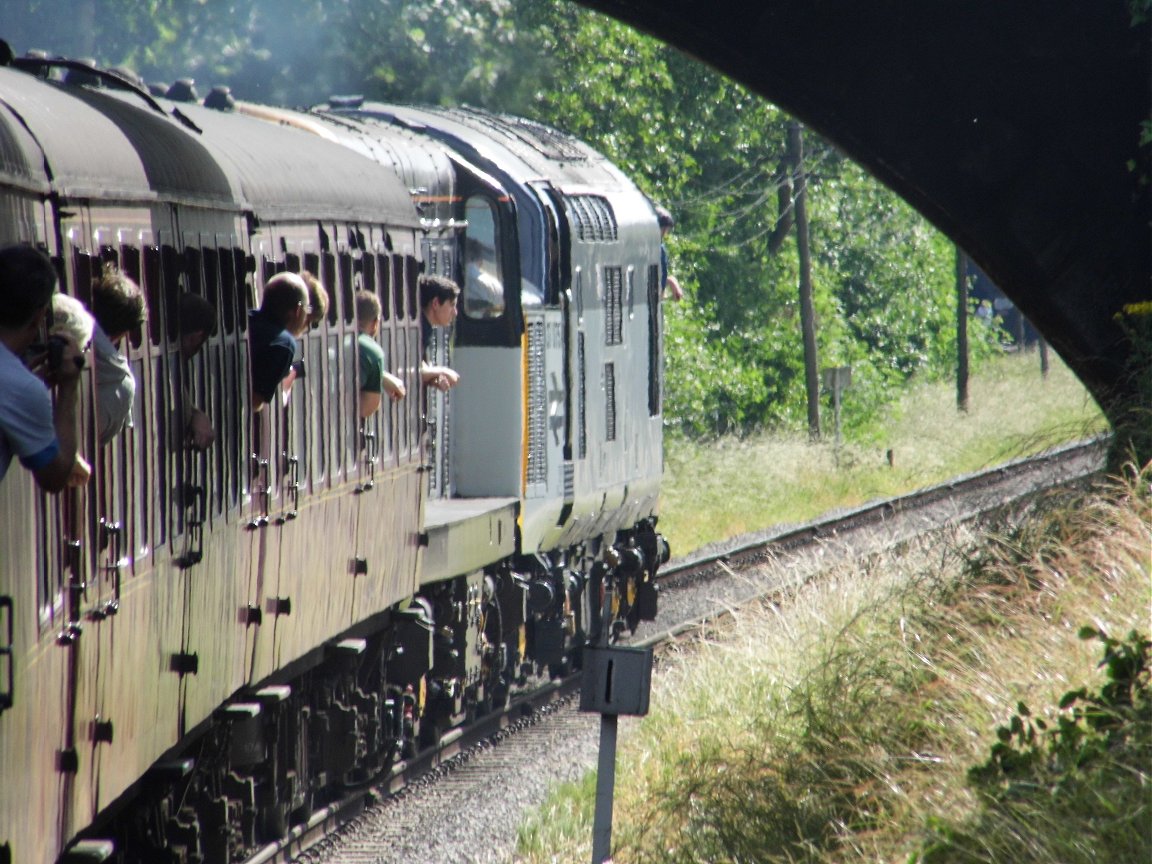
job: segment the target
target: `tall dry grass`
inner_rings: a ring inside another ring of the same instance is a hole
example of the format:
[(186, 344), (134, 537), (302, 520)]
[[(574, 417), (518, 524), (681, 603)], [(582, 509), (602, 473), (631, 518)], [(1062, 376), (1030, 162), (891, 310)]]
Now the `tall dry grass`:
[(671, 438), (666, 442), (666, 467), (660, 527), (678, 556), (720, 540), (779, 524), (808, 520), (828, 511), (906, 492), (1103, 432), (1107, 427), (1101, 412), (1066, 366), (1054, 357), (1048, 377), (1041, 377), (1036, 353), (1009, 354), (984, 367), (971, 383), (968, 413), (956, 411), (954, 382), (916, 383), (877, 428), (845, 438), (837, 449), (829, 427), (822, 443), (810, 444), (805, 436), (765, 435), (742, 440), (728, 439), (703, 443)]
[[(1104, 748), (1105, 758), (1056, 776), (1046, 767), (998, 790), (974, 781), (969, 771), (987, 763), (998, 736), (1027, 705), (1027, 720), (1060, 729), (1062, 695), (1079, 688), (1091, 694), (1105, 687), (1098, 644), (1078, 638), (1085, 624), (1117, 637), (1148, 629), (1152, 583), (1151, 471), (1088, 493), (1044, 499), (988, 535), (960, 527), (813, 580), (787, 605), (742, 610), (721, 629), (665, 657), (652, 697), (653, 712), (641, 722), (627, 723), (617, 769), (615, 864), (627, 862), (994, 862), (1130, 862), (1152, 860), (1152, 698), (1135, 714), (1125, 746)], [(593, 785), (590, 781), (557, 793), (522, 832), (519, 862), (589, 861)]]

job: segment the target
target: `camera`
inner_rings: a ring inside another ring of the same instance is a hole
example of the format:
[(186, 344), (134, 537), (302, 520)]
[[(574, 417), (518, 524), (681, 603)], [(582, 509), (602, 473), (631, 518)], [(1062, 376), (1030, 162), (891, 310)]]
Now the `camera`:
[(47, 341), (48, 366), (50, 370), (55, 371), (59, 369), (63, 363), (64, 351), (67, 345), (67, 340), (60, 336), (56, 335), (49, 335)]
[[(47, 354), (46, 364), (49, 372), (55, 372), (60, 369), (64, 361), (64, 354), (68, 341), (64, 336), (50, 334), (45, 343), (34, 343), (29, 350), (32, 354)], [(78, 355), (73, 358), (79, 369), (84, 367), (84, 355)]]

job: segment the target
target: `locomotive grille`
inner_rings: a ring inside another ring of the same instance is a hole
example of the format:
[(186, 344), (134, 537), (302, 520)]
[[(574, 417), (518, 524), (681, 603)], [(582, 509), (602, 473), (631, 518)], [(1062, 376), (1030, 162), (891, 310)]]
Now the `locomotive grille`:
[(564, 195), (563, 199), (570, 222), (575, 226), (578, 239), (583, 242), (615, 242), (618, 238), (618, 226), (611, 204), (605, 197), (593, 195)]
[(528, 402), (528, 452), (526, 478), (528, 484), (547, 483), (547, 451), (548, 409), (545, 374), (544, 340), (544, 324), (542, 320), (530, 322), (527, 326)]
[(579, 458), (584, 459), (587, 455), (587, 438), (586, 385), (587, 380), (585, 352), (585, 336), (584, 332), (578, 332), (577, 356), (578, 366), (578, 452)]
[(660, 345), (661, 315), (659, 274), (661, 268), (654, 264), (648, 267), (647, 291), (648, 297), (648, 325), (649, 334), (648, 357), (648, 404), (650, 417), (661, 413), (661, 366)]
[(620, 345), (623, 341), (623, 287), (622, 268), (618, 266), (604, 268), (605, 298), (605, 321), (604, 325), (606, 345)]
[(606, 363), (604, 369), (605, 403), (605, 441), (616, 441), (616, 395), (614, 363)]

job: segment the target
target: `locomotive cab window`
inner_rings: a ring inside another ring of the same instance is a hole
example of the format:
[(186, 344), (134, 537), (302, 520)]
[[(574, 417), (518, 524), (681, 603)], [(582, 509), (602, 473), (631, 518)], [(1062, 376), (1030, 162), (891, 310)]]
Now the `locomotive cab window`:
[(497, 252), (499, 248), (497, 228), (497, 212), (493, 202), (481, 196), (473, 196), (467, 200), (465, 211), (468, 227), (464, 242), (464, 283), (462, 287), (462, 313), (473, 319), (489, 319), (502, 317), (505, 309), (504, 283), (501, 262)]

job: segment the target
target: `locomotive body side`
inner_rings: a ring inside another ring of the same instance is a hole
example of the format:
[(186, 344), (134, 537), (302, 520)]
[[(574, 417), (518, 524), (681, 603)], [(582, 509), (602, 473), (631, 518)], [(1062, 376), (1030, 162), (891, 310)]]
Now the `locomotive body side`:
[[(613, 165), (581, 143), (540, 125), (470, 110), (425, 109), (364, 103), (340, 109), (342, 119), (363, 124), (368, 135), (384, 135), (397, 128), (437, 141), (450, 153), (456, 176), (454, 187), (440, 190), (436, 199), (449, 202), (454, 235), (429, 244), (443, 253), (426, 255), (462, 286), (450, 362), (462, 375), (446, 418), (435, 414), (428, 430), (436, 471), (445, 461), (449, 484), (433, 488), (426, 509), (427, 548), (420, 589), (431, 610), (451, 608), (439, 595), (472, 596), (470, 571), (483, 566), (480, 602), (501, 625), (478, 640), (485, 650), (462, 646), (467, 661), (435, 663), (429, 679), (440, 692), (464, 693), (443, 707), (444, 723), (464, 711), (469, 698), (485, 703), (503, 696), (526, 670), (560, 671), (579, 660), (583, 642), (599, 624), (597, 602), (608, 547), (630, 547), (642, 563), (620, 581), (619, 627), (656, 614), (653, 575), (667, 549), (654, 530), (662, 462), (662, 334), (659, 290), (659, 231), (651, 204)], [(444, 333), (434, 333), (434, 350), (444, 351)]]
[(662, 464), (662, 330), (658, 282), (660, 237), (651, 204), (632, 182), (602, 156), (576, 140), (535, 123), (474, 111), (369, 105), (358, 110), (393, 117), (442, 141), (488, 185), (473, 181), (475, 202), (462, 194), (463, 247), (476, 235), (503, 248), (499, 266), (506, 308), (500, 317), (470, 311), (468, 253), (458, 255), (457, 271), (464, 293), (453, 358), (475, 383), (454, 393), (452, 435), (454, 492), (462, 498), (514, 494), (521, 499), (519, 552), (526, 554), (574, 546), (630, 528), (655, 515)]

